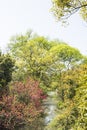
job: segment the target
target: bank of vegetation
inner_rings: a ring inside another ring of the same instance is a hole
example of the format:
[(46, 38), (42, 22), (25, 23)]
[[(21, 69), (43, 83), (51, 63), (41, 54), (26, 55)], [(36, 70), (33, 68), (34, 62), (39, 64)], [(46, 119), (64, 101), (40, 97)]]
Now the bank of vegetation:
[(12, 37), (8, 45), (8, 49), (7, 53), (3, 54), (0, 51), (0, 128), (3, 129), (12, 130), (23, 127), (26, 125), (31, 129), (35, 130), (44, 129), (44, 113), (43, 102), (46, 98), (49, 91), (56, 91), (57, 99), (58, 101), (57, 106), (56, 115), (52, 121), (48, 125), (46, 128), (48, 130), (87, 130), (87, 57), (82, 55), (79, 50), (75, 48), (70, 46), (66, 43), (56, 40), (50, 40), (44, 37), (39, 36), (35, 35), (31, 32), (27, 32), (26, 34), (23, 34)]

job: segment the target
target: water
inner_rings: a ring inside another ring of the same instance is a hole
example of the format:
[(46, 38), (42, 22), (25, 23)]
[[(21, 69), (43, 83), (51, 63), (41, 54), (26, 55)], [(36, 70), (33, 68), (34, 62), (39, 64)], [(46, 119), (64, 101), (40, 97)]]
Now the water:
[(46, 125), (51, 122), (54, 117), (55, 117), (56, 113), (56, 104), (57, 102), (55, 98), (54, 99), (54, 95), (57, 93), (53, 92), (49, 92), (48, 95), (48, 97), (44, 103), (46, 109), (45, 110), (45, 115), (46, 113), (45, 119), (45, 123)]

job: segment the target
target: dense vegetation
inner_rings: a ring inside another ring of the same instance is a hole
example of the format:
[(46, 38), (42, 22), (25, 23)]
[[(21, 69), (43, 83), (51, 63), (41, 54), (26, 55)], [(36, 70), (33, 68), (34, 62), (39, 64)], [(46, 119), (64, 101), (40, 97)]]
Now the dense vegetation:
[(61, 86), (58, 87), (58, 105), (58, 110), (60, 110), (57, 115), (49, 125), (47, 129), (54, 130), (86, 130), (87, 128), (87, 85), (86, 87), (87, 81), (87, 64), (80, 64), (82, 65), (75, 66), (71, 69), (65, 72), (63, 72), (61, 76), (62, 80)]
[[(40, 126), (42, 122), (43, 113), (42, 102), (42, 100), (46, 98), (46, 96), (43, 92), (41, 88), (39, 86), (39, 81), (35, 80), (29, 76), (26, 77), (26, 80), (25, 78), (19, 81), (20, 80), (12, 80), (12, 74), (13, 70), (15, 73), (16, 71), (15, 63), (12, 57), (7, 54), (0, 54), (0, 129), (5, 130), (5, 129), (10, 130), (12, 130), (19, 127), (19, 128), (24, 126), (27, 125), (31, 128), (35, 129), (38, 128), (39, 124)], [(36, 121), (37, 119), (37, 123)]]
[[(51, 41), (47, 38), (32, 34), (34, 33), (30, 31), (25, 34), (21, 34), (16, 36), (13, 36), (9, 42), (8, 47), (8, 53), (3, 55), (0, 50), (0, 130), (19, 130), (27, 126), (29, 130), (87, 130), (87, 57), (82, 55), (79, 50), (75, 48), (70, 46), (66, 43), (56, 40)], [(53, 5), (52, 10), (54, 14), (58, 20), (67, 20), (70, 16), (78, 11), (84, 20), (87, 22), (87, 0), (52, 0)], [(44, 112), (44, 108), (43, 103), (45, 98), (46, 99), (48, 95), (47, 94), (51, 91), (56, 91), (55, 99), (58, 101), (57, 106), (56, 115), (52, 121), (45, 127), (44, 120), (45, 115)]]
[(74, 48), (63, 42), (59, 41), (51, 41), (44, 37), (36, 36), (33, 35), (32, 32), (28, 32), (23, 35), (19, 35), (12, 37), (9, 43), (8, 48), (8, 54), (4, 54), (0, 53), (0, 127), (3, 129), (13, 130), (13, 129), (22, 127), (28, 125), (30, 129), (41, 129), (44, 121), (44, 115), (43, 102), (47, 95), (47, 91), (57, 91), (56, 97), (58, 101), (57, 107), (56, 116), (48, 125), (46, 128), (48, 130), (86, 130), (87, 128), (87, 87), (86, 88), (87, 82), (87, 58), (80, 53), (78, 49)]

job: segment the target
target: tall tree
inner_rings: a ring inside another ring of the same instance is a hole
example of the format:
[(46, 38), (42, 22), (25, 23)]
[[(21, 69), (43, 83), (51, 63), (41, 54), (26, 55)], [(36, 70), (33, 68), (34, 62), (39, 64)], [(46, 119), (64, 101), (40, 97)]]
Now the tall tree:
[[(38, 79), (43, 87), (44, 84), (47, 88), (51, 87), (51, 83), (54, 86), (53, 84), (57, 84), (52, 82), (58, 79), (55, 78), (58, 77), (60, 73), (60, 71), (63, 71), (63, 69), (69, 69), (69, 67), (73, 66), (73, 64), (81, 60), (81, 56), (82, 57), (79, 51), (76, 49), (62, 42), (58, 41), (50, 41), (47, 39), (43, 37), (41, 37), (37, 36), (39, 37), (34, 37), (27, 40), (29, 41), (20, 43), (22, 42), (16, 40), (16, 44), (14, 41), (14, 39), (9, 46), (10, 46), (10, 52), (11, 52), (13, 57), (15, 58), (16, 62), (16, 70), (13, 75), (16, 81), (18, 76), (19, 80), (23, 79), (24, 77), (29, 76), (33, 77), (34, 79)], [(18, 35), (17, 38), (18, 40)]]

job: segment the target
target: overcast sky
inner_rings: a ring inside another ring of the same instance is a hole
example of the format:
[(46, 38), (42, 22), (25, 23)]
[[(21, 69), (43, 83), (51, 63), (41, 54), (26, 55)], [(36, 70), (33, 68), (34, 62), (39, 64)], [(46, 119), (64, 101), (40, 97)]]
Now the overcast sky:
[(77, 14), (70, 18), (70, 24), (66, 27), (62, 27), (60, 23), (58, 23), (50, 11), (51, 5), (51, 0), (0, 0), (0, 47), (4, 50), (11, 36), (21, 33), (25, 33), (27, 30), (31, 29), (39, 35), (45, 36), (48, 37), (53, 40), (54, 39), (59, 39), (65, 42), (74, 47), (78, 48), (83, 54), (87, 54), (87, 32), (87, 24), (83, 21), (80, 18)]

